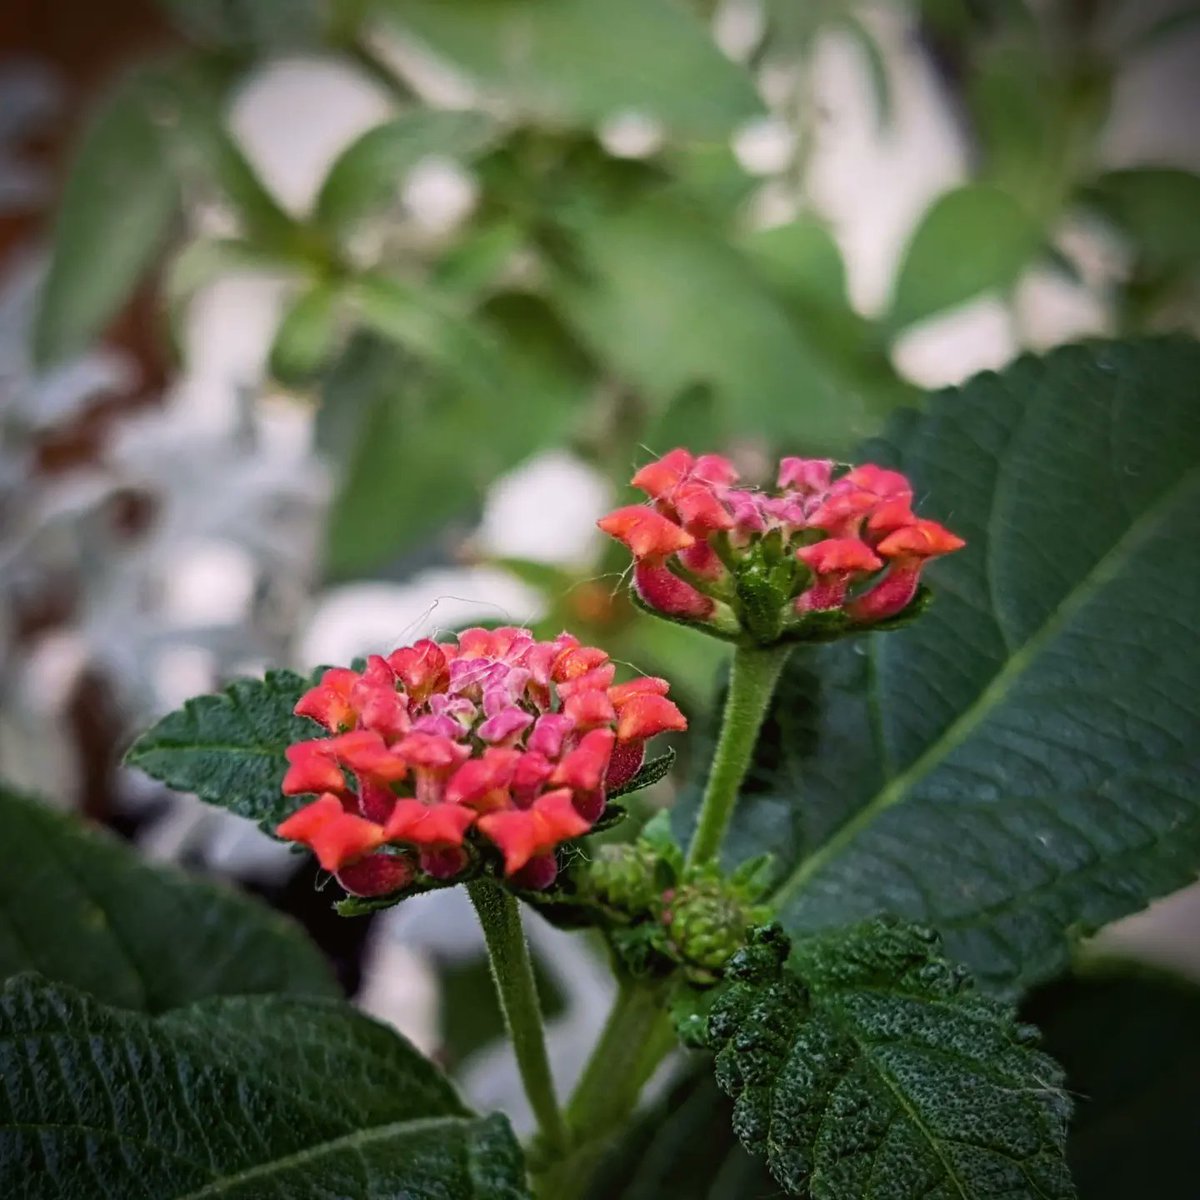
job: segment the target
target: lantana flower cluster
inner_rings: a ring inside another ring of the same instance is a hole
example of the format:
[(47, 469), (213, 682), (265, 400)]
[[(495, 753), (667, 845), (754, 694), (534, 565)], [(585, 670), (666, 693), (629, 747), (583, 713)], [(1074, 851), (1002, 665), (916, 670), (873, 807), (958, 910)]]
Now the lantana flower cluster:
[(775, 491), (744, 487), (732, 462), (720, 455), (695, 455), (679, 447), (639, 470), (630, 482), (649, 496), (647, 503), (621, 507), (600, 520), (600, 528), (627, 546), (634, 558), (634, 582), (638, 596), (647, 607), (672, 618), (705, 627), (717, 635), (762, 643), (823, 638), (897, 618), (914, 602), (924, 565), (931, 559), (963, 547), (964, 541), (935, 521), (914, 514), (912, 485), (902, 473), (871, 464), (842, 468), (832, 460), (786, 457), (779, 463)]
[(350, 893), (371, 896), (399, 891), (424, 877), (449, 881), (498, 853), (504, 875), (523, 888), (548, 888), (557, 874), (556, 846), (587, 833), (606, 810), (607, 792), (628, 782), (641, 767), (646, 739), (687, 725), (662, 678), (642, 677), (618, 684), (609, 655), (564, 633), (552, 641), (537, 641), (527, 629), (467, 629), (453, 642), (420, 641), (386, 656), (371, 655), (362, 671), (334, 667), (300, 699), (294, 711), (321, 724), (328, 734), (290, 746), (284, 794), (318, 796), (277, 827), (281, 837), (307, 845)]

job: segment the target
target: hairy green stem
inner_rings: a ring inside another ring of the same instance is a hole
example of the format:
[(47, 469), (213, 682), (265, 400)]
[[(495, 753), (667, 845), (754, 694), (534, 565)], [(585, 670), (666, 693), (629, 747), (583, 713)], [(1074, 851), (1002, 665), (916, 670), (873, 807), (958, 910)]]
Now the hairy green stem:
[(491, 969), (507, 1031), (513, 1046), (524, 1088), (537, 1121), (545, 1151), (552, 1155), (566, 1155), (569, 1142), (567, 1125), (556, 1098), (545, 1045), (542, 1014), (517, 902), (509, 893), (487, 879), (479, 879), (466, 884), (485, 936)]
[(626, 982), (622, 985), (608, 1019), (568, 1106), (567, 1116), (574, 1147), (569, 1155), (548, 1165), (536, 1178), (538, 1195), (546, 1200), (576, 1200), (586, 1194), (587, 1185), (611, 1138), (633, 1112), (644, 1085), (675, 1043), (662, 988)]
[(754, 750), (760, 728), (790, 647), (785, 645), (769, 647), (739, 646), (734, 655), (720, 734), (695, 830), (687, 856), (687, 866), (703, 865), (717, 858), (734, 809), (739, 791)]

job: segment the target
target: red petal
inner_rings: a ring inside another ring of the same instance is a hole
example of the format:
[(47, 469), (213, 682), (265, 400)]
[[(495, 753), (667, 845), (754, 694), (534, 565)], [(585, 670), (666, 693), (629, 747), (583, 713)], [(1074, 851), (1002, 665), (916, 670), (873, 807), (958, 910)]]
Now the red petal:
[(415, 845), (432, 847), (461, 845), (466, 830), (474, 823), (476, 815), (473, 810), (463, 805), (444, 803), (425, 805), (414, 799), (398, 799), (384, 832), (387, 840), (411, 843)]
[(640, 468), (634, 475), (631, 481), (632, 486), (644, 491), (653, 498), (660, 498), (670, 493), (690, 471), (695, 461), (690, 452), (684, 448), (675, 448), (657, 460)]
[(584, 735), (577, 747), (564, 756), (551, 778), (553, 783), (581, 791), (593, 791), (599, 788), (604, 778), (616, 739), (614, 732), (607, 728), (598, 728)]
[(618, 713), (631, 698), (640, 695), (666, 695), (669, 690), (669, 683), (661, 677), (643, 676), (626, 682), (612, 686), (608, 690), (609, 697)]
[(694, 543), (693, 537), (666, 517), (645, 506), (635, 505), (616, 510), (596, 523), (601, 529), (626, 545), (636, 559), (647, 559), (660, 561), (671, 554)]
[(797, 555), (816, 575), (838, 574), (856, 572), (868, 572), (880, 569), (884, 564), (866, 544), (857, 538), (845, 537), (841, 538), (829, 538), (798, 550)]
[(622, 707), (617, 728), (617, 736), (620, 741), (643, 740), (668, 730), (682, 731), (687, 729), (687, 720), (675, 704), (663, 696), (651, 695), (636, 696)]

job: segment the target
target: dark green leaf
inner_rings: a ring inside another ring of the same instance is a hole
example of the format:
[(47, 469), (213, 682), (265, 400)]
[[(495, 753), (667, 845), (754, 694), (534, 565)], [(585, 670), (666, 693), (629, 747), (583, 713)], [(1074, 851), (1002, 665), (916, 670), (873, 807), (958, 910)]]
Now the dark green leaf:
[(911, 238), (899, 268), (887, 321), (890, 327), (898, 330), (965, 302), (984, 292), (1004, 289), (1013, 285), (1038, 247), (1042, 236), (1036, 223), (1008, 193), (988, 184), (970, 183), (941, 195), (924, 215)]
[(313, 209), (316, 221), (333, 232), (344, 231), (357, 220), (394, 199), (406, 173), (422, 159), (432, 155), (457, 159), (469, 158), (487, 146), (495, 136), (495, 124), (480, 112), (415, 110), (372, 129), (344, 150), (327, 173)]
[(869, 445), (862, 456), (897, 465), (910, 475), (923, 507), (967, 539), (967, 548), (929, 570), (935, 603), (907, 628), (796, 656), (786, 672), (785, 715), (774, 717), (738, 817), (741, 855), (769, 849), (791, 865), (776, 895), (783, 924), (796, 934), (889, 911), (938, 927), (949, 949), (995, 990), (1018, 989), (1060, 971), (1075, 939), (1193, 880), (1200, 864), (1199, 730), (1200, 630), (1190, 616), (1200, 608), (1200, 411), (1195, 395), (1200, 346), (1166, 339), (1065, 348), (933, 398), (926, 413), (896, 422), (889, 442)]
[(515, 1200), (527, 1197), (520, 1151), (504, 1117), (472, 1118), (439, 1072), (399, 1036), (340, 1003), (278, 998), (239, 998), (203, 1002), (153, 1019), (104, 1007), (82, 994), (25, 976), (10, 982), (0, 994), (0, 1072), (7, 1083), (0, 1098), (0, 1194), (37, 1199), (143, 1196), (163, 1200), (227, 1197), (241, 1200), (411, 1197), (416, 1200)]
[(1089, 966), (1085, 975), (1056, 982), (1035, 992), (1023, 1007), (1023, 1015), (1042, 1026), (1046, 1048), (1064, 1067), (1076, 1110), (1068, 1142), (1068, 1156), (1082, 1200), (1124, 1200), (1139, 1195), (1161, 1200), (1193, 1200), (1200, 1171), (1200, 1139), (1196, 1137), (1200, 1115), (1200, 987), (1158, 971), (1113, 962)]
[(42, 294), (34, 335), (34, 355), (43, 366), (83, 350), (118, 312), (163, 245), (178, 199), (177, 179), (163, 147), (146, 76), (128, 76), (96, 109), (78, 147), (64, 189), (55, 225), (51, 263)]
[(236, 680), (220, 693), (195, 697), (157, 723), (134, 743), (125, 760), (178, 791), (193, 792), (205, 801), (250, 818), (271, 829), (296, 808), (296, 801), (283, 796), (280, 789), (287, 766), (284, 750), (293, 743), (320, 735), (320, 728), (310, 720), (293, 715), (293, 707), (313, 682), (289, 670), (268, 671), (264, 680)]
[(274, 992), (332, 996), (337, 990), (325, 963), (300, 930), (258, 903), (227, 888), (188, 878), (176, 870), (147, 865), (131, 850), (100, 832), (91, 832), (34, 801), (0, 788), (0, 949), (0, 979), (29, 970), (85, 990), (106, 1003), (154, 1013), (210, 996)]
[(385, 6), (400, 24), (447, 61), (532, 118), (558, 127), (567, 122), (589, 126), (615, 113), (635, 111), (663, 122), (671, 130), (703, 136), (719, 136), (762, 110), (748, 74), (719, 53), (704, 27), (685, 7), (666, 0), (608, 0), (599, 6), (591, 0), (541, 0), (533, 5), (520, 0), (390, 0)]
[(1016, 1023), (1011, 1009), (976, 992), (963, 971), (941, 958), (935, 936), (925, 930), (878, 921), (797, 943), (786, 968), (787, 943), (777, 929), (760, 931), (732, 961), (720, 995), (709, 1011), (705, 1041), (715, 1052), (716, 1081), (734, 1100), (733, 1128), (750, 1152), (764, 1156), (774, 1177), (789, 1193), (819, 1200), (857, 1200), (861, 1198), (976, 1200), (1075, 1196), (1064, 1157), (1069, 1104), (1056, 1063), (1034, 1048), (1036, 1030)]

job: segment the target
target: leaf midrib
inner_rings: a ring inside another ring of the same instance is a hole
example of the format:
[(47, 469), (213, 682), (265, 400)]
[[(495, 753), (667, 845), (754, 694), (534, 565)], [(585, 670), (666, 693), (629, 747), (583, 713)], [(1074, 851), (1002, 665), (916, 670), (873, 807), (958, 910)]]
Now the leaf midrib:
[(172, 1198), (172, 1200), (204, 1200), (222, 1195), (230, 1189), (252, 1180), (336, 1153), (345, 1148), (355, 1149), (394, 1137), (398, 1137), (445, 1128), (449, 1132), (465, 1124), (476, 1123), (473, 1119), (459, 1116), (405, 1120), (364, 1130), (358, 1130), (267, 1162), (258, 1164), (231, 1175), (226, 1175), (214, 1180), (197, 1190)]
[(906, 798), (910, 790), (962, 744), (1004, 699), (1017, 679), (1100, 588), (1113, 579), (1127, 558), (1151, 532), (1200, 475), (1200, 464), (1189, 469), (1132, 523), (1126, 531), (1067, 595), (1058, 603), (1039, 628), (1022, 645), (972, 703), (909, 767), (893, 778), (822, 845), (801, 861), (770, 898), (776, 909), (851, 842), (883, 812)]

